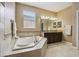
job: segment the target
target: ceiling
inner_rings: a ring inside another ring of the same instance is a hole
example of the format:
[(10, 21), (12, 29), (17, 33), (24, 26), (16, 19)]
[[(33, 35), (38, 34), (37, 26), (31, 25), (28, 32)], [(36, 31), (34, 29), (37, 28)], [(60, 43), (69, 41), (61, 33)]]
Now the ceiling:
[(18, 3), (29, 5), (33, 6), (44, 9), (55, 12), (58, 12), (65, 8), (66, 8), (72, 5), (72, 3), (70, 2), (20, 2)]

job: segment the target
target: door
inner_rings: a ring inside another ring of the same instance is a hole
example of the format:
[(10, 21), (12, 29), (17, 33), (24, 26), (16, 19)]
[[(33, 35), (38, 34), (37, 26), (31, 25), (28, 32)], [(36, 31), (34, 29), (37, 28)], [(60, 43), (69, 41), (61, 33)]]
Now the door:
[(79, 11), (77, 11), (76, 14), (76, 45), (79, 50)]

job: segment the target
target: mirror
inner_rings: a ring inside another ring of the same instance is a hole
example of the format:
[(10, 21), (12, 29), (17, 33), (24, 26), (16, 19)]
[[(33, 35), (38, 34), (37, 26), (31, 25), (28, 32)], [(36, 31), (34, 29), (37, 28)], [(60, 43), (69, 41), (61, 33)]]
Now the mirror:
[(51, 17), (49, 17), (45, 18), (44, 15), (41, 19), (43, 24), (42, 27), (43, 27), (43, 31), (51, 31), (56, 30), (56, 31), (61, 28), (62, 28), (62, 20), (57, 19), (59, 18), (53, 18), (53, 16), (51, 20)]

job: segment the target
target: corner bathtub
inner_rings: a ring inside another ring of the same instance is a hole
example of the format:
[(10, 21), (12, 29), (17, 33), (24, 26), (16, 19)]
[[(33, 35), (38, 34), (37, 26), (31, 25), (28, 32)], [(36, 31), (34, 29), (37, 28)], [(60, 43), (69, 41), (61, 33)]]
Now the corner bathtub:
[(31, 37), (19, 38), (16, 40), (15, 45), (13, 45), (14, 43), (11, 45), (13, 46), (15, 47), (13, 47), (5, 53), (5, 57), (40, 57), (45, 56), (45, 54), (47, 47), (47, 38), (42, 37), (38, 37), (37, 35), (36, 39), (37, 37), (37, 41), (34, 40), (34, 37)]
[(37, 45), (43, 38), (44, 37), (36, 36), (32, 36), (34, 37), (29, 37), (19, 38), (17, 39), (13, 48), (13, 50), (18, 50), (26, 48), (31, 48)]

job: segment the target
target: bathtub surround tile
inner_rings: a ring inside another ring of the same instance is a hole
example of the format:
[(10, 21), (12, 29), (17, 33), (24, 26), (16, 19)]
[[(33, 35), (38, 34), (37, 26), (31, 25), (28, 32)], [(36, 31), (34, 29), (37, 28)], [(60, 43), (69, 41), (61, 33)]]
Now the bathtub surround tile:
[(45, 57), (79, 57), (79, 50), (77, 50), (77, 48), (72, 46), (72, 43), (66, 42), (58, 42), (60, 43), (49, 44), (48, 47)]

